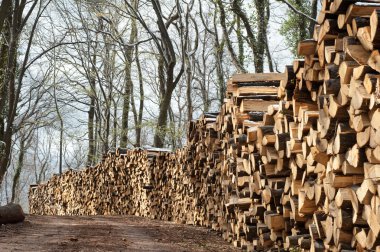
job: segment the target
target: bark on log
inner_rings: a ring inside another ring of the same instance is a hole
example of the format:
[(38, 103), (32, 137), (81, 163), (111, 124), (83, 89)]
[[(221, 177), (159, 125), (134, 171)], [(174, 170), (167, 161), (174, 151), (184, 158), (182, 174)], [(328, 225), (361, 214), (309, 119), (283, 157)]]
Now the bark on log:
[(18, 204), (10, 203), (8, 204), (0, 207), (0, 224), (7, 224), (16, 223), (24, 221), (25, 217), (25, 215), (20, 205)]

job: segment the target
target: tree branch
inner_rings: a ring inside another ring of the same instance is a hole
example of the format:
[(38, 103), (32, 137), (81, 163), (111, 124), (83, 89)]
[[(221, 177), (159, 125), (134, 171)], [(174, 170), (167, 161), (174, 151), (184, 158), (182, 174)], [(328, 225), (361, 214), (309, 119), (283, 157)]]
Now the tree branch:
[(25, 70), (26, 70), (36, 61), (41, 58), (41, 57), (55, 48), (65, 45), (83, 44), (85, 44), (88, 42), (84, 41), (76, 41), (74, 42), (65, 42), (59, 43), (45, 50), (35, 57), (25, 66)]
[(285, 4), (293, 11), (299, 15), (303, 16), (308, 19), (312, 22), (317, 23), (317, 20), (304, 13), (300, 11), (290, 3), (286, 0), (277, 0), (275, 1), (281, 2)]
[(242, 73), (246, 73), (247, 72), (245, 68), (238, 61), (231, 42), (229, 37), (226, 25), (226, 16), (223, 4), (221, 0), (217, 0), (216, 3), (219, 8), (220, 16), (220, 24), (222, 28), (224, 40), (226, 42), (228, 51), (232, 60), (233, 65), (235, 66), (238, 71)]

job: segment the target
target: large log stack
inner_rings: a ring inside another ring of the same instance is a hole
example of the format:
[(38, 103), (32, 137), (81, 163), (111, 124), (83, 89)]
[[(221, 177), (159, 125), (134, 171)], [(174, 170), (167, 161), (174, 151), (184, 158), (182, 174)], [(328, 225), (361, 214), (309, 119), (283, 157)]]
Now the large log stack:
[(30, 212), (38, 214), (132, 214), (209, 227), (222, 232), (225, 239), (248, 251), (287, 250), (295, 248), (305, 251), (355, 251), (380, 250), (380, 153), (380, 2), (375, 0), (360, 1), (350, 0), (323, 0), (313, 38), (299, 43), (298, 53), (303, 59), (298, 59), (281, 74), (237, 74), (228, 81), (226, 98), (219, 113), (207, 113), (197, 120), (189, 123), (187, 147), (172, 153), (158, 149), (144, 150), (119, 150), (108, 154), (98, 166), (80, 171), (69, 171), (60, 176), (55, 176), (45, 184), (30, 187)]
[(98, 166), (78, 171), (70, 170), (60, 175), (55, 175), (45, 184), (31, 186), (29, 199), (30, 205), (30, 213), (53, 215), (106, 215), (125, 214), (138, 215), (167, 220), (171, 219), (171, 184), (166, 182), (175, 182), (171, 178), (171, 173), (175, 172), (175, 155), (165, 150), (160, 149), (140, 150), (133, 150), (117, 149), (116, 152), (109, 152)]

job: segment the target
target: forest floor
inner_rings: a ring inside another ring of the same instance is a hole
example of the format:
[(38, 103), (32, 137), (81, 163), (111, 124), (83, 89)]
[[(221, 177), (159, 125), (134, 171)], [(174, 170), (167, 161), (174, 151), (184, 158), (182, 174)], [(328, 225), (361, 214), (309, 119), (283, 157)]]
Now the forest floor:
[(61, 251), (70, 252), (89, 251), (93, 252), (100, 251), (192, 251), (198, 252), (203, 251), (239, 251), (230, 244), (224, 241), (217, 233), (204, 228), (177, 224), (170, 222), (154, 220), (133, 216), (42, 216), (28, 215), (23, 223), (0, 226), (0, 251)]

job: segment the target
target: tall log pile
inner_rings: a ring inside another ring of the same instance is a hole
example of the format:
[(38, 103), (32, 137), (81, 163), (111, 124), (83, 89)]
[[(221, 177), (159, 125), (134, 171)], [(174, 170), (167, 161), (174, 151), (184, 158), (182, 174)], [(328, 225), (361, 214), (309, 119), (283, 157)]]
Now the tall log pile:
[(205, 226), (222, 232), (225, 239), (249, 251), (286, 250), (297, 247), (304, 251), (355, 251), (380, 250), (380, 182), (380, 6), (379, 1), (323, 0), (313, 38), (299, 43), (298, 53), (304, 59), (298, 59), (281, 74), (237, 74), (228, 81), (226, 99), (219, 113), (207, 113), (197, 120), (189, 123), (187, 147), (172, 153), (155, 150), (128, 150), (119, 149), (114, 153), (109, 153), (98, 166), (80, 171), (69, 171), (60, 176), (55, 176), (45, 184), (30, 187), (30, 212), (37, 214), (132, 214)]

